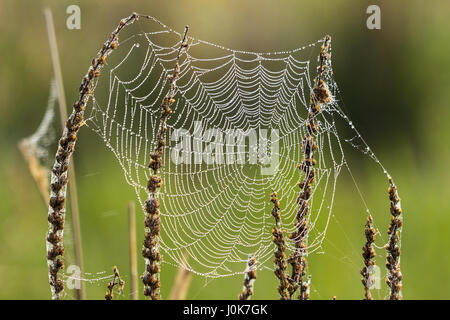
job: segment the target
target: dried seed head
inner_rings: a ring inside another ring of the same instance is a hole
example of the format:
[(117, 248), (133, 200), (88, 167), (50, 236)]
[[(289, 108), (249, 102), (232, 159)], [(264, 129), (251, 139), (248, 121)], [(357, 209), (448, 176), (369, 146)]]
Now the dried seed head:
[(400, 269), (400, 252), (399, 242), (400, 238), (399, 231), (402, 225), (401, 215), (402, 211), (400, 205), (400, 199), (398, 195), (397, 187), (394, 183), (392, 178), (388, 176), (389, 187), (388, 191), (390, 202), (391, 222), (388, 228), (388, 234), (390, 237), (388, 244), (385, 246), (388, 253), (386, 265), (389, 273), (386, 281), (390, 289), (390, 300), (401, 300), (402, 275)]

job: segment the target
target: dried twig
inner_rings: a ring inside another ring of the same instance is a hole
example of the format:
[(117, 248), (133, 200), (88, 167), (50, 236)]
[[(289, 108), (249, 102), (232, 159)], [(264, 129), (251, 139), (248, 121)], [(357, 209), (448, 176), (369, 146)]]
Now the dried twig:
[(113, 290), (115, 286), (118, 286), (118, 290), (120, 294), (123, 292), (123, 289), (125, 285), (125, 283), (121, 278), (117, 267), (115, 265), (113, 269), (114, 275), (113, 281), (109, 282), (107, 286), (108, 290), (105, 295), (105, 299), (108, 300), (112, 300), (113, 298)]
[(142, 254), (145, 259), (145, 271), (142, 277), (144, 285), (144, 295), (149, 297), (153, 300), (160, 300), (160, 295), (159, 291), (160, 285), (159, 277), (161, 256), (158, 247), (158, 243), (160, 231), (160, 224), (159, 201), (157, 191), (162, 186), (162, 180), (157, 171), (162, 167), (162, 161), (163, 149), (166, 145), (165, 134), (167, 130), (167, 121), (169, 116), (172, 112), (171, 105), (175, 102), (174, 97), (176, 86), (176, 81), (179, 76), (180, 70), (180, 66), (179, 61), (182, 50), (187, 47), (186, 37), (188, 30), (188, 26), (186, 26), (183, 38), (178, 53), (175, 66), (172, 74), (167, 77), (170, 85), (168, 93), (164, 98), (161, 107), (161, 119), (159, 131), (156, 137), (156, 146), (155, 151), (150, 155), (151, 160), (149, 166), (153, 170), (153, 174), (149, 179), (147, 183), (147, 189), (149, 193), (149, 197), (145, 203), (145, 210), (146, 214), (145, 221), (145, 226), (147, 230), (145, 233)]
[(178, 267), (178, 268), (174, 283), (171, 289), (170, 295), (169, 296), (169, 300), (185, 300), (192, 278), (192, 272), (186, 269), (185, 265), (187, 264), (188, 253), (185, 252), (182, 260)]
[(386, 266), (389, 273), (387, 277), (386, 282), (390, 288), (390, 300), (401, 300), (402, 298), (401, 292), (402, 284), (402, 274), (400, 268), (400, 248), (399, 244), (400, 240), (400, 232), (402, 225), (402, 221), (401, 216), (402, 212), (400, 200), (396, 186), (393, 181), (393, 180), (389, 175), (388, 180), (390, 185), (388, 191), (390, 202), (391, 222), (388, 228), (389, 242), (386, 246), (387, 253), (387, 261)]
[(288, 300), (289, 298), (287, 291), (289, 284), (285, 271), (287, 267), (286, 258), (286, 249), (284, 237), (285, 230), (281, 230), (281, 225), (280, 206), (279, 201), (277, 197), (277, 194), (274, 190), (271, 195), (270, 200), (273, 204), (273, 208), (271, 212), (275, 220), (275, 226), (272, 231), (273, 237), (273, 241), (276, 245), (277, 249), (274, 254), (274, 261), (276, 268), (274, 272), (279, 281), (278, 291), (280, 296), (280, 300)]
[(371, 215), (369, 213), (365, 227), (365, 232), (366, 242), (362, 249), (363, 251), (364, 264), (365, 266), (361, 271), (362, 278), (361, 280), (364, 287), (365, 300), (373, 300), (371, 295), (370, 290), (374, 282), (373, 277), (369, 274), (375, 265), (375, 261), (373, 259), (376, 255), (373, 245), (375, 241), (376, 236), (376, 232), (373, 226), (373, 220)]
[(80, 127), (84, 124), (84, 113), (85, 107), (92, 93), (93, 83), (93, 79), (100, 75), (100, 71), (106, 61), (106, 57), (117, 47), (118, 36), (121, 30), (127, 25), (135, 20), (139, 16), (135, 13), (120, 21), (120, 23), (103, 45), (96, 58), (92, 62), (87, 74), (83, 79), (79, 91), (80, 95), (78, 101), (74, 104), (72, 113), (66, 122), (59, 144), (51, 174), (51, 189), (48, 214), (49, 228), (47, 238), (47, 260), (49, 272), (49, 277), (52, 294), (52, 299), (61, 299), (60, 294), (64, 287), (62, 280), (58, 276), (59, 270), (63, 268), (63, 261), (59, 258), (64, 254), (63, 235), (65, 216), (66, 188), (68, 181), (68, 170)]
[(248, 300), (250, 299), (254, 292), (254, 284), (256, 277), (256, 259), (251, 255), (249, 255), (245, 272), (243, 287), (242, 291), (239, 296), (239, 300)]

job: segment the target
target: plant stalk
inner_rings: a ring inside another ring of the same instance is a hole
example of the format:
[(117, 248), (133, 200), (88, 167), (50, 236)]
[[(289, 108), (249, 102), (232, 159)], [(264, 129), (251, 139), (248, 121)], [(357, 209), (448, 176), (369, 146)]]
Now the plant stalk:
[[(59, 57), (52, 13), (50, 9), (46, 8), (44, 11), (46, 22), (51, 58), (56, 84), (59, 109), (62, 128), (64, 131), (67, 119), (67, 109), (63, 83), (62, 72)], [(75, 262), (81, 272), (84, 268), (83, 263), (82, 245), (80, 223), (78, 200), (77, 188), (75, 170), (73, 160), (69, 164), (68, 171), (69, 181), (68, 179), (69, 188), (71, 215), (71, 219), (73, 230), (73, 236), (75, 256)], [(80, 282), (80, 287), (75, 289), (76, 296), (78, 300), (85, 300), (85, 286), (83, 281)]]

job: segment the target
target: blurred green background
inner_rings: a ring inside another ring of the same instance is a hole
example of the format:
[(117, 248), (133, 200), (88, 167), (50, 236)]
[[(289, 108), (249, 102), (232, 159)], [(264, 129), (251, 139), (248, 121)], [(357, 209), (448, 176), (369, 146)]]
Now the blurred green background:
[[(274, 1), (250, 0), (206, 1), (42, 1), (0, 0), (0, 166), (0, 299), (50, 299), (45, 257), (46, 209), (17, 146), (20, 139), (33, 133), (40, 121), (47, 103), (49, 83), (53, 75), (42, 8), (49, 6), (53, 11), (68, 105), (77, 98), (79, 84), (93, 56), (119, 20), (134, 11), (154, 16), (176, 30), (183, 30), (184, 24), (190, 24), (192, 36), (242, 50), (267, 51), (288, 49), (313, 42), (329, 33), (333, 38), (333, 62), (335, 73), (345, 103), (343, 107), (379, 158), (396, 180), (404, 209), (404, 222), (401, 265), (404, 276), (403, 293), (406, 299), (448, 299), (450, 295), (449, 245), (450, 174), (447, 169), (450, 158), (449, 140), (450, 52), (450, 2), (437, 0), (423, 1), (324, 1)], [(115, 264), (128, 281), (127, 202), (135, 198), (134, 191), (125, 183), (121, 169), (113, 157), (88, 130), (82, 130), (75, 155), (84, 249), (85, 273), (110, 272)], [(309, 257), (309, 271), (313, 277), (311, 299), (362, 299), (363, 293), (359, 272), (362, 267), (361, 248), (364, 242), (363, 231), (365, 212), (356, 212), (353, 205), (355, 192), (350, 180), (344, 176), (338, 190), (334, 215), (323, 249), (325, 253)], [(371, 161), (352, 161), (353, 168), (359, 177), (358, 182), (385, 240), (389, 217), (386, 182), (381, 172)], [(188, 295), (191, 299), (235, 299), (241, 288), (242, 276), (209, 280), (194, 276)], [(275, 299), (277, 282), (271, 271), (261, 270), (255, 285), (255, 299)], [(66, 6), (77, 3), (81, 8), (81, 30), (67, 30), (66, 25)], [(368, 30), (366, 9), (372, 3), (381, 7), (382, 30)], [(106, 279), (86, 284), (88, 299), (102, 299), (106, 288)], [(163, 264), (161, 294), (167, 298), (176, 269)], [(373, 290), (375, 298), (386, 298), (387, 290), (383, 281), (381, 290)], [(142, 243), (141, 219), (138, 215), (137, 224), (138, 244)], [(380, 266), (384, 265), (384, 253), (381, 248), (377, 261)], [(74, 259), (68, 239), (68, 257)], [(143, 270), (141, 258), (138, 272)]]

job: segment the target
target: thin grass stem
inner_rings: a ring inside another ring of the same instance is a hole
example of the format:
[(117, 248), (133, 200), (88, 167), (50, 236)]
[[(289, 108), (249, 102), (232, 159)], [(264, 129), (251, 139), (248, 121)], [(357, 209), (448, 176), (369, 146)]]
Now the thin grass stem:
[(169, 296), (169, 300), (185, 300), (189, 289), (192, 278), (192, 272), (186, 269), (187, 262), (188, 256), (188, 251), (184, 252), (182, 260), (179, 265), (173, 286), (172, 285), (171, 291)]
[(129, 238), (129, 248), (130, 270), (130, 296), (131, 300), (139, 300), (138, 293), (138, 279), (137, 260), (136, 237), (136, 223), (135, 204), (132, 200), (128, 204)]

